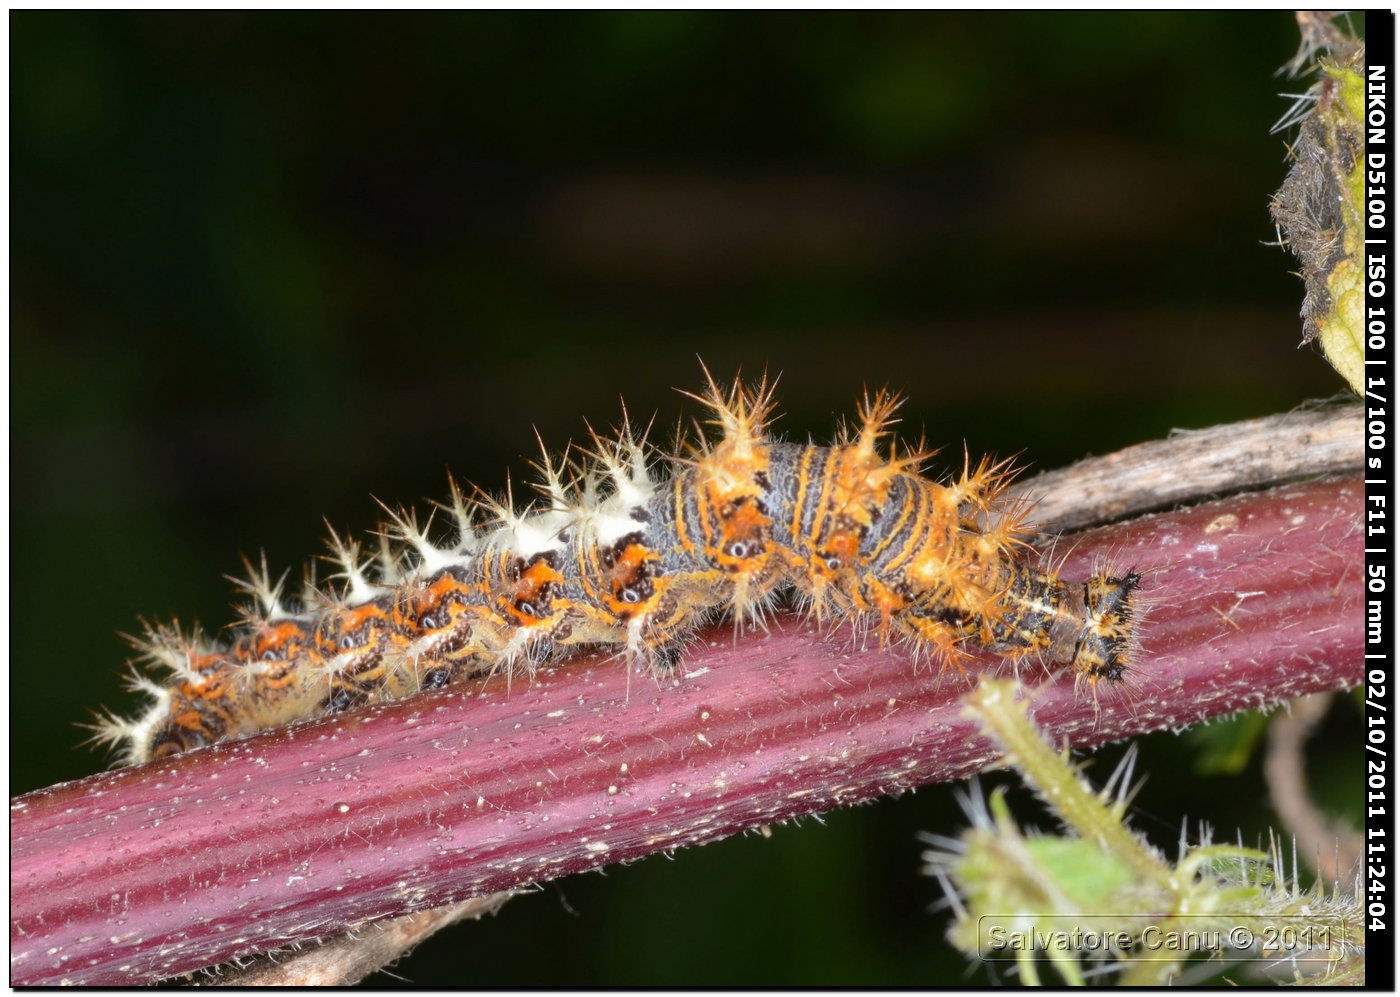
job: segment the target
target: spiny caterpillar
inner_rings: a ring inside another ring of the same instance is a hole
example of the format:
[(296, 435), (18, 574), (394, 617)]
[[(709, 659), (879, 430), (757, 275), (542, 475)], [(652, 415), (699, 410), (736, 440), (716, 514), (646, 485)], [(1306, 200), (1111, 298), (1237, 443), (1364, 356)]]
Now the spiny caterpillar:
[(95, 727), (95, 739), (119, 747), (122, 762), (137, 763), (317, 715), (401, 697), (499, 669), (511, 674), (589, 647), (616, 648), (621, 656), (662, 672), (675, 666), (687, 638), (703, 621), (727, 612), (738, 626), (761, 623), (778, 596), (788, 590), (815, 620), (848, 622), (857, 633), (907, 641), (914, 653), (963, 669), (970, 647), (1066, 665), (1087, 683), (1122, 680), (1133, 650), (1135, 572), (1067, 584), (1037, 560), (1027, 541), (1026, 505), (1005, 500), (1011, 465), (985, 459), (945, 486), (917, 473), (932, 451), (879, 447), (902, 400), (883, 391), (864, 398), (856, 432), (844, 431), (832, 447), (782, 442), (770, 437), (774, 396), (767, 382), (721, 390), (707, 372), (708, 391), (692, 397), (710, 409), (717, 439), (697, 423), (697, 439), (660, 463), (670, 465), (670, 476), (657, 476), (644, 439), (624, 423), (614, 438), (591, 433), (593, 445), (539, 463), (541, 503), (517, 510), (510, 499), (467, 498), (453, 481), (450, 503), (437, 505), (455, 521), (450, 542), (434, 541), (412, 512), (391, 512), (375, 557), (362, 558), (360, 545), (330, 534), (338, 585), (322, 590), (310, 577), (299, 607), (289, 606), (263, 564), (238, 585), (253, 598), (227, 640), (216, 643), (172, 625), (151, 627), (136, 644), (145, 660), (171, 673), (166, 685), (134, 672), (131, 684), (155, 700), (145, 715), (131, 721), (104, 715)]

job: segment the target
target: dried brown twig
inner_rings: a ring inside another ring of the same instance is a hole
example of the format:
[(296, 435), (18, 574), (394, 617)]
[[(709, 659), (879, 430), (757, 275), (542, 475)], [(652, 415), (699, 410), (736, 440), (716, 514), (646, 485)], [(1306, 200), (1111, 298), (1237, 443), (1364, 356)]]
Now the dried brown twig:
[(1264, 762), (1264, 774), (1271, 800), (1285, 831), (1294, 838), (1298, 855), (1318, 870), (1319, 878), (1325, 882), (1342, 881), (1356, 867), (1361, 855), (1362, 831), (1343, 820), (1330, 820), (1320, 811), (1308, 789), (1305, 767), (1305, 743), (1325, 716), (1334, 696), (1320, 693), (1293, 702), (1287, 711), (1282, 711), (1271, 720)]
[[(584, 657), (508, 693), (499, 681), (449, 689), (27, 794), (12, 802), (12, 982), (132, 983), (154, 980), (442, 906), (997, 766), (1000, 754), (960, 712), (966, 681), (917, 672), (898, 651), (856, 647), (789, 617), (770, 636), (711, 634), (687, 657), (685, 672), (659, 684), (628, 676), (617, 662)], [(1027, 666), (1035, 719), (1055, 740), (1085, 746), (1355, 683), (1361, 679), (1360, 414), (1356, 407), (1321, 411), (1319, 427), (1355, 442), (1347, 477), (1287, 485), (1105, 528), (1077, 537), (1063, 571), (1083, 575), (1096, 558), (1139, 567), (1150, 617), (1132, 687), (1088, 696), (1063, 678)], [(1155, 460), (1177, 488), (1188, 464), (1216, 439), (1197, 434), (1166, 441)], [(1271, 472), (1275, 481), (1336, 469), (1336, 456), (1298, 443)], [(1070, 505), (1095, 468), (1079, 464), (1083, 477), (1062, 473), (1040, 508)], [(1206, 491), (1230, 487), (1213, 476)], [(1263, 440), (1283, 430), (1263, 424)]]
[(210, 985), (225, 987), (349, 986), (402, 958), (425, 939), (439, 930), (467, 919), (474, 920), (496, 912), (514, 894), (502, 892), (438, 908), (370, 924), (366, 928), (311, 947), (307, 950), (264, 954), (249, 963), (232, 966), (220, 972)]
[(1360, 410), (1349, 395), (1345, 400), (1315, 403), (1288, 413), (1193, 431), (1174, 431), (1169, 439), (1138, 444), (1106, 456), (1090, 458), (1062, 469), (1044, 473), (1013, 488), (1013, 492), (1037, 499), (1037, 520), (1050, 530), (1074, 530), (1181, 503), (1199, 502), (1206, 497), (1262, 487), (1301, 476), (1354, 472), (1361, 467), (1363, 431)]

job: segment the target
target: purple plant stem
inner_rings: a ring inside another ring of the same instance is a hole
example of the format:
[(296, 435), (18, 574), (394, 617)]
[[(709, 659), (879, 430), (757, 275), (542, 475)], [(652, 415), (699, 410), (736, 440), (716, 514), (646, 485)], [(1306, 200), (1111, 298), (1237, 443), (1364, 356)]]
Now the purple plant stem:
[[(534, 682), (470, 684), (32, 793), (12, 801), (12, 984), (132, 984), (169, 977), (277, 946), (342, 932), (351, 926), (731, 835), (737, 831), (999, 766), (1000, 756), (958, 705), (969, 679), (915, 667), (900, 651), (852, 647), (848, 636), (823, 638), (812, 625), (780, 615), (770, 636), (709, 631), (685, 658), (685, 674), (659, 683), (597, 656), (579, 659)], [(1023, 664), (1034, 718), (1056, 742), (1087, 746), (1360, 682), (1363, 668), (1360, 477), (1278, 487), (1082, 534), (1062, 566), (1065, 578), (1083, 578), (1097, 561), (1144, 572), (1143, 652), (1132, 682), (1090, 696), (1062, 674)]]

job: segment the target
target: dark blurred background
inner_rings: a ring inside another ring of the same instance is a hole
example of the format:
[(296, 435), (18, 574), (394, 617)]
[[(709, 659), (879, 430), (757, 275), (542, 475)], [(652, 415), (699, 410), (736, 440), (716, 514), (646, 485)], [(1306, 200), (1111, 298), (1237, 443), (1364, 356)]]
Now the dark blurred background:
[[(1342, 388), (1342, 381), (1300, 337), (1301, 284), (1275, 239), (1266, 204), (1285, 174), (1284, 137), (1268, 133), (1303, 84), (1274, 76), (1299, 45), (1289, 13), (744, 15), (703, 13), (345, 15), (341, 14), (11, 14), (11, 787), (17, 793), (103, 768), (74, 725), (96, 706), (133, 707), (119, 677), (139, 615), (223, 624), (242, 552), (288, 567), (321, 550), (322, 519), (360, 531), (376, 525), (371, 493), (393, 504), (444, 494), (444, 467), (491, 488), (524, 471), (535, 429), (556, 446), (628, 408), (668, 426), (696, 409), (672, 390), (698, 386), (697, 353), (718, 373), (782, 371), (783, 431), (825, 438), (867, 383), (907, 391), (906, 426), (956, 450), (1019, 452), (1041, 469), (1190, 427), (1278, 412)], [(965, 965), (945, 947), (937, 883), (920, 875), (919, 829), (950, 834), (965, 824), (948, 787), (596, 875), (556, 882), (430, 944), (396, 972), (422, 985), (923, 984), (960, 981)], [(1205, 739), (1229, 740), (1240, 724), (1191, 738), (1145, 737), (1137, 826), (1173, 850), (1183, 815), (1252, 841), (1276, 820), (1247, 752), (1224, 775), (1199, 775)], [(1313, 757), (1333, 812), (1360, 808), (1354, 749), (1341, 737)], [(1050, 828), (1055, 822), (1018, 792), (1023, 819)], [(1105, 750), (1090, 772), (1102, 782), (1122, 748)]]

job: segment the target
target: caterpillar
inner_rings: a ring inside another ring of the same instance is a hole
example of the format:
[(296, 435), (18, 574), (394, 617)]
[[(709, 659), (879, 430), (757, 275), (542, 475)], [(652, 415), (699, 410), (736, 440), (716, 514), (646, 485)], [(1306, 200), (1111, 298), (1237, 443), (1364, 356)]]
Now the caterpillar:
[(1008, 461), (965, 461), (961, 475), (943, 485), (919, 474), (933, 450), (900, 446), (892, 437), (902, 399), (886, 391), (865, 394), (855, 428), (843, 429), (830, 447), (780, 441), (771, 435), (776, 381), (720, 388), (705, 369), (706, 391), (691, 395), (710, 415), (673, 454), (658, 459), (624, 416), (618, 432), (537, 462), (539, 500), (517, 509), (509, 492), (500, 501), (480, 492), (471, 498), (450, 478), (450, 500), (435, 506), (453, 520), (450, 536), (432, 540), (432, 518), (390, 508), (374, 554), (330, 531), (331, 586), (318, 586), (312, 570), (299, 602), (284, 599), (286, 574), (274, 583), (264, 560), (237, 584), (250, 600), (223, 641), (163, 623), (132, 639), (143, 664), (168, 674), (159, 682), (134, 665), (129, 684), (154, 701), (139, 718), (99, 715), (92, 738), (116, 748), (121, 763), (140, 763), (316, 715), (398, 698), (490, 672), (518, 673), (587, 648), (613, 648), (632, 666), (641, 661), (660, 674), (677, 666), (687, 638), (702, 622), (727, 613), (738, 627), (759, 626), (784, 592), (817, 622), (851, 626), (859, 636), (907, 643), (914, 654), (964, 671), (973, 649), (1068, 666), (1079, 682), (1121, 682), (1135, 657), (1135, 571), (1066, 583), (1034, 553), (1026, 503), (1007, 501), (1006, 489), (1016, 472)]

